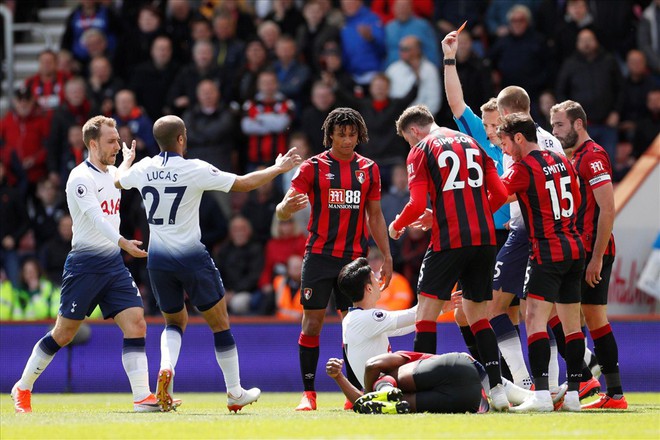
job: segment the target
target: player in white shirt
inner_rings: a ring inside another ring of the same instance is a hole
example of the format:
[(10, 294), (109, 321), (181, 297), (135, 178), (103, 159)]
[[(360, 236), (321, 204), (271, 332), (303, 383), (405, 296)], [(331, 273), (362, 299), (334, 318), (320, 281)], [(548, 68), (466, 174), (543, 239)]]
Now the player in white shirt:
[[(66, 185), (67, 202), (73, 221), (72, 249), (67, 257), (64, 268), (59, 314), (54, 328), (35, 345), (21, 378), (14, 386), (11, 393), (16, 412), (31, 412), (31, 391), (34, 383), (52, 360), (59, 349), (72, 341), (84, 319), (99, 305), (105, 319), (113, 318), (124, 334), (122, 361), (133, 392), (134, 410), (138, 412), (159, 411), (158, 404), (148, 385), (148, 368), (145, 347), (146, 326), (140, 293), (122, 259), (120, 248), (136, 258), (144, 258), (148, 254), (139, 247), (143, 242), (123, 238), (119, 232), (120, 217), (119, 212), (121, 192), (114, 187), (114, 178), (118, 170), (114, 164), (120, 149), (119, 136), (114, 119), (97, 116), (87, 121), (82, 129), (84, 142), (89, 152), (89, 158), (72, 170)], [(131, 148), (123, 147), (124, 162), (119, 168), (128, 168), (135, 157), (135, 141)]]
[(184, 122), (176, 116), (168, 115), (157, 120), (153, 127), (153, 134), (161, 150), (159, 155), (144, 159), (127, 170), (117, 174), (114, 185), (126, 189), (136, 188), (142, 196), (150, 229), (148, 268), (153, 291), (167, 324), (161, 336), (161, 363), (158, 377), (157, 398), (162, 410), (167, 412), (178, 403), (172, 398), (174, 373), (179, 354), (182, 335), (189, 319), (184, 304), (184, 289), (189, 296), (191, 303), (198, 308), (214, 334), (216, 359), (223, 373), (228, 395), (228, 409), (235, 412), (256, 401), (260, 395), (258, 387), (247, 390), (241, 388), (237, 350), (230, 326), (222, 281), (219, 273), (201, 240), (199, 221), (199, 206), (204, 191), (250, 191), (270, 181), (281, 174), (300, 164), (301, 159), (292, 148), (285, 156), (280, 155), (271, 167), (242, 176), (221, 171), (209, 163), (196, 159), (183, 159), (187, 146), (187, 134)]
[[(398, 336), (410, 333), (415, 330), (415, 308), (398, 311), (387, 311), (374, 308), (380, 296), (380, 289), (378, 281), (366, 258), (359, 258), (343, 267), (339, 274), (337, 283), (342, 292), (351, 298), (354, 304), (342, 322), (342, 337), (348, 361), (363, 388), (368, 392), (373, 391), (368, 387), (374, 382), (365, 375), (370, 359), (390, 351), (389, 336)], [(504, 390), (509, 401), (513, 403), (520, 403), (532, 393), (519, 387), (503, 378)], [(483, 367), (475, 365), (481, 376), (484, 388), (488, 393), (490, 389), (488, 378)], [(339, 360), (335, 360), (326, 366), (327, 371), (334, 368)], [(354, 401), (355, 393), (345, 394), (349, 400)], [(452, 302), (447, 302), (448, 309), (454, 308)]]
[[(510, 232), (508, 240), (497, 256), (493, 289), (500, 290), (500, 294), (494, 295), (489, 308), (489, 316), (499, 319), (500, 325), (510, 329), (513, 327), (506, 313), (506, 309), (510, 303), (513, 295), (517, 295), (522, 299), (522, 291), (526, 276), (527, 262), (529, 254), (529, 241), (518, 202), (514, 201), (510, 206)], [(502, 117), (514, 113), (522, 113), (530, 117), (530, 98), (523, 88), (516, 86), (508, 86), (499, 93), (497, 99), (498, 109)], [(559, 369), (557, 357), (557, 351), (563, 352), (564, 338), (561, 322), (557, 319), (550, 321), (551, 334), (557, 339), (551, 339), (551, 359), (549, 367), (549, 384), (551, 392), (555, 393), (559, 390), (558, 385)], [(580, 399), (599, 391), (599, 386), (587, 366), (591, 361), (593, 354), (589, 349), (585, 349), (585, 364), (583, 370), (583, 381), (580, 386)], [(556, 137), (537, 125), (536, 132), (538, 145), (557, 154), (565, 155), (560, 142)], [(499, 348), (508, 354), (507, 360), (512, 371), (523, 368), (524, 362), (521, 350), (507, 346), (509, 342), (515, 342), (514, 337), (502, 343), (498, 337)], [(505, 165), (508, 169), (512, 162), (510, 156), (505, 155)]]

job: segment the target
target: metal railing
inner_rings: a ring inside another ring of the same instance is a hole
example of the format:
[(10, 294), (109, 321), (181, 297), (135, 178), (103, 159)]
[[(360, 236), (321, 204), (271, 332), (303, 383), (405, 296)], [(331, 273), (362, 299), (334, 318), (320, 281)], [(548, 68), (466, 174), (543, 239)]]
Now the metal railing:
[(14, 79), (14, 59), (13, 46), (14, 48), (13, 35), (14, 31), (13, 14), (11, 10), (0, 3), (0, 14), (2, 17), (4, 24), (4, 43), (5, 47), (4, 54), (5, 52), (4, 68), (6, 75), (7, 84), (9, 85), (8, 96), (11, 96), (11, 91), (13, 87)]

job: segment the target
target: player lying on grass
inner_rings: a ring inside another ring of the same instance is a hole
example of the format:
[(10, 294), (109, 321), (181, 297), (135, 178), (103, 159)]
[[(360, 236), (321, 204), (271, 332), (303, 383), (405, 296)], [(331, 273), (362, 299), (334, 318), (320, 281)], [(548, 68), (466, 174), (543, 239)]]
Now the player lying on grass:
[[(374, 308), (380, 296), (380, 291), (378, 281), (365, 258), (358, 258), (342, 268), (338, 278), (338, 285), (341, 291), (352, 299), (354, 307), (350, 308), (348, 314), (342, 322), (342, 333), (346, 354), (363, 388), (368, 391), (372, 390), (367, 380), (367, 367), (373, 358), (387, 353), (390, 345), (388, 337), (407, 334), (414, 330), (415, 308), (392, 312)], [(504, 379), (504, 389), (510, 402), (518, 404), (532, 394)], [(489, 391), (490, 387), (486, 384), (485, 390)]]

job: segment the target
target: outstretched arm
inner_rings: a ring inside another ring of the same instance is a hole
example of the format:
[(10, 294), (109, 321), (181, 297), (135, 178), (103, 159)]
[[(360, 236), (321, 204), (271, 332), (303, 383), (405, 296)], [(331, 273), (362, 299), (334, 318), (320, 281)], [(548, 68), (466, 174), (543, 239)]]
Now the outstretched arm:
[[(457, 118), (461, 117), (465, 111), (466, 105), (456, 65), (444, 65), (445, 88), (447, 99), (453, 115)], [(458, 46), (457, 39), (457, 32), (453, 31), (446, 35), (442, 42), (442, 48), (445, 59), (455, 59)]]
[(326, 364), (326, 373), (334, 379), (348, 400), (354, 403), (363, 393), (352, 385), (342, 373), (343, 360), (335, 358), (330, 358)]
[(387, 288), (391, 280), (393, 269), (393, 262), (390, 251), (387, 228), (382, 211), (380, 200), (369, 200), (366, 205), (369, 227), (371, 234), (379, 249), (383, 255), (384, 261), (380, 271), (381, 290)]
[(277, 175), (285, 173), (301, 163), (302, 159), (296, 152), (296, 148), (292, 148), (284, 155), (278, 155), (274, 165), (262, 170), (255, 171), (243, 176), (237, 176), (231, 188), (231, 191), (240, 192), (247, 192), (257, 188), (274, 179)]

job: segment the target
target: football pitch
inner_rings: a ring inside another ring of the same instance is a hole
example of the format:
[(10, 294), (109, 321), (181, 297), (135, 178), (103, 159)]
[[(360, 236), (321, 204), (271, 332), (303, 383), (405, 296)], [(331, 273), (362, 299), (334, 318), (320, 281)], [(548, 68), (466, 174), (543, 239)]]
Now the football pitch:
[(390, 415), (360, 415), (342, 409), (344, 398), (340, 393), (319, 393), (317, 412), (304, 413), (292, 411), (299, 401), (300, 393), (264, 393), (256, 404), (248, 406), (238, 413), (227, 413), (225, 395), (214, 393), (182, 393), (183, 404), (176, 413), (133, 413), (129, 394), (33, 394), (33, 414), (14, 414), (10, 397), (4, 394), (0, 399), (0, 439), (108, 439), (112, 438), (139, 439), (250, 438), (256, 439), (279, 438), (381, 438), (522, 439), (578, 438), (621, 439), (660, 439), (660, 393), (628, 393), (629, 410), (624, 411), (594, 411), (578, 413), (520, 414), (503, 413), (446, 415), (424, 414)]

